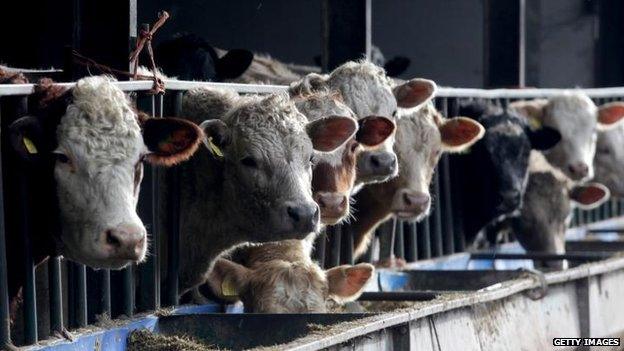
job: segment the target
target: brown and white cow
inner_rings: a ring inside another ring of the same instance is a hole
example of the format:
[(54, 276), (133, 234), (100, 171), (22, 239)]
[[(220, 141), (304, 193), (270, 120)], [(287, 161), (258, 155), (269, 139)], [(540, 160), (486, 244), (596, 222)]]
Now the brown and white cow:
[(206, 148), (202, 148), (189, 162), (181, 173), (180, 231), (182, 235), (181, 242), (180, 282), (183, 293), (203, 282), (217, 256), (230, 249), (246, 242), (258, 243), (290, 239), (302, 239), (319, 228), (319, 208), (312, 198), (311, 183), (313, 156), (315, 152), (331, 152), (352, 138), (357, 129), (357, 123), (350, 117), (329, 117), (310, 122), (297, 110), (292, 100), (285, 94), (240, 96), (233, 91), (213, 89), (196, 89), (188, 92), (183, 101), (184, 115), (200, 123), (206, 137)]
[[(330, 153), (319, 153), (314, 156), (314, 161), (312, 181), (313, 198), (320, 207), (322, 224), (329, 225), (334, 225), (348, 217), (350, 197), (355, 184), (357, 156), (364, 150), (377, 147), (394, 134), (395, 128), (394, 122), (388, 118), (377, 116), (369, 116), (358, 121), (358, 132), (345, 144)], [(315, 121), (328, 116), (344, 116), (357, 120), (354, 113), (343, 102), (339, 93), (323, 90), (309, 95), (293, 97), (298, 110), (304, 114), (310, 121)]]
[(446, 119), (441, 116), (431, 103), (418, 110), (405, 111), (398, 121), (394, 149), (398, 157), (400, 170), (398, 177), (386, 182), (367, 186), (355, 196), (356, 219), (350, 224), (354, 234), (354, 253), (357, 258), (365, 252), (373, 232), (377, 226), (392, 216), (405, 220), (418, 221), (428, 215), (431, 204), (431, 198), (429, 194), (429, 187), (434, 171), (442, 152), (458, 152), (467, 148), (481, 138), (485, 132), (483, 126), (472, 119), (461, 117)]
[[(398, 108), (419, 108), (433, 97), (436, 87), (433, 81), (422, 79), (414, 79), (399, 85), (395, 85), (394, 81), (386, 76), (384, 69), (366, 61), (344, 63), (329, 74), (323, 75), (312, 73), (306, 76), (301, 80), (290, 85), (290, 95), (305, 95), (315, 91), (327, 89), (340, 92), (346, 105), (351, 108), (359, 119), (371, 116), (380, 116), (390, 118), (396, 122)], [(363, 184), (379, 182), (383, 182), (396, 176), (398, 172), (398, 165), (393, 148), (394, 138), (388, 138), (380, 147), (374, 150), (366, 150), (359, 155), (357, 165), (358, 170), (355, 191), (359, 190)]]
[(563, 171), (566, 176), (576, 181), (583, 181), (593, 178), (594, 173), (593, 162), (596, 148), (597, 132), (616, 127), (624, 119), (624, 107), (620, 104), (607, 104), (597, 107), (587, 95), (579, 91), (570, 91), (547, 99), (540, 99), (525, 101), (520, 101), (510, 104), (510, 108), (530, 119), (535, 123), (556, 129), (561, 135), (561, 141), (554, 147), (544, 152), (546, 158), (551, 165)]
[(371, 264), (346, 265), (335, 267), (324, 271), (310, 259), (311, 245), (305, 240), (286, 240), (257, 246), (249, 246), (240, 248), (235, 251), (231, 260), (223, 258), (218, 259), (208, 279), (208, 284), (216, 295), (224, 299), (233, 301), (240, 300), (244, 303), (246, 312), (263, 313), (324, 313), (335, 303), (341, 304), (357, 299), (374, 273), (374, 268)]

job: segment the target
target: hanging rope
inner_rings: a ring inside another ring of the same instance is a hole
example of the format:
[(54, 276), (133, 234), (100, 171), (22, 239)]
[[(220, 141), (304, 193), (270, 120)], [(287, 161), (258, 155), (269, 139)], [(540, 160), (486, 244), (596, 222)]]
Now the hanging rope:
[(134, 75), (133, 76), (135, 80), (139, 77), (138, 73), (139, 57), (140, 54), (147, 45), (147, 51), (150, 61), (149, 63), (153, 76), (152, 78), (154, 82), (153, 86), (149, 93), (154, 94), (162, 94), (165, 90), (164, 84), (161, 79), (157, 75), (157, 71), (153, 51), (152, 45), (151, 43), (154, 35), (163, 24), (167, 21), (170, 16), (165, 10), (158, 13), (158, 19), (153, 25), (151, 30), (141, 29), (139, 33), (139, 37), (137, 41), (135, 50), (130, 54), (129, 59), (130, 63), (133, 68)]

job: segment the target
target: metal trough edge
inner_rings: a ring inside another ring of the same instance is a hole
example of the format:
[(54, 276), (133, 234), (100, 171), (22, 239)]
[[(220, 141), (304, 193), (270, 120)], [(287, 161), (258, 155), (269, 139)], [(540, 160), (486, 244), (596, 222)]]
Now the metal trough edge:
[[(485, 289), (442, 301), (431, 300), (417, 310), (383, 314), (362, 319), (357, 322), (365, 324), (357, 326), (345, 331), (323, 337), (316, 335), (309, 335), (287, 344), (277, 345), (280, 350), (303, 351), (317, 350), (335, 346), (372, 333), (381, 331), (439, 313), (477, 304), (498, 300), (541, 287), (541, 282), (537, 278), (527, 277), (506, 282), (494, 289)], [(560, 284), (624, 269), (624, 257), (619, 255), (612, 258), (601, 261), (589, 263), (563, 271), (552, 272), (543, 274), (548, 285)], [(327, 334), (331, 334), (332, 329), (341, 329), (341, 323), (327, 330)]]

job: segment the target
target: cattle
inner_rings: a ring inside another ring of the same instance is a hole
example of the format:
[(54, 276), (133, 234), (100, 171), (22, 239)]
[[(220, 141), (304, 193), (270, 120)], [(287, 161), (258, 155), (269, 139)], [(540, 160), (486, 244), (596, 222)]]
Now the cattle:
[(528, 118), (533, 124), (546, 126), (556, 129), (562, 136), (560, 143), (544, 153), (549, 163), (563, 171), (566, 176), (576, 181), (583, 181), (593, 178), (594, 173), (593, 164), (597, 136), (597, 132), (615, 127), (624, 118), (624, 108), (619, 104), (606, 104), (598, 108), (587, 95), (579, 91), (569, 91), (562, 94), (545, 99), (540, 99), (525, 101), (520, 101), (510, 104), (510, 108)]
[[(605, 185), (610, 191), (612, 196), (621, 198), (624, 197), (624, 169), (624, 125), (620, 125), (615, 128), (608, 130), (598, 132), (598, 136), (596, 150), (596, 154), (594, 158), (594, 164), (595, 174), (594, 181)], [(622, 107), (622, 103), (611, 103), (618, 104)]]
[(220, 56), (217, 50), (202, 38), (193, 34), (181, 33), (158, 45), (155, 51), (155, 55), (164, 74), (182, 80), (215, 81), (231, 80), (237, 78), (250, 68), (254, 55), (250, 51), (239, 49), (224, 51), (220, 50)]
[(413, 221), (420, 221), (429, 213), (431, 202), (429, 187), (437, 162), (443, 152), (458, 152), (470, 146), (483, 136), (484, 129), (477, 121), (462, 117), (444, 119), (429, 101), (422, 109), (403, 111), (397, 123), (396, 140), (394, 148), (399, 160), (399, 176), (387, 182), (368, 185), (355, 195), (355, 220), (349, 225), (354, 235), (354, 256), (359, 258), (366, 250), (372, 234), (378, 225), (393, 216), (399, 219)]
[(115, 86), (115, 80), (104, 75), (80, 79), (73, 88), (67, 89), (54, 85), (50, 79), (43, 79), (35, 88), (35, 92), (30, 98), (29, 114), (25, 116), (25, 108), (13, 116), (24, 116), (3, 125), (8, 136), (3, 141), (3, 149), (12, 151), (3, 156), (5, 201), (15, 205), (6, 207), (7, 255), (12, 321), (20, 303), (20, 292), (24, 278), (21, 264), (25, 252), (29, 251), (36, 266), (51, 256), (60, 256), (97, 268), (121, 269), (131, 263), (140, 263), (145, 259), (148, 248), (146, 229), (136, 212), (144, 161), (154, 165), (170, 166), (186, 160), (194, 153), (201, 141), (202, 133), (198, 126), (188, 121), (173, 118), (153, 119), (136, 111), (122, 91)]
[[(394, 134), (395, 128), (394, 122), (387, 118), (379, 116), (369, 116), (358, 121), (358, 130), (356, 135), (341, 147), (330, 153), (318, 153), (314, 158), (312, 182), (313, 197), (321, 209), (321, 223), (327, 225), (334, 225), (348, 217), (350, 197), (354, 186), (356, 175), (356, 165), (357, 157), (363, 150), (377, 147)], [(292, 97), (297, 109), (305, 115), (310, 122), (329, 116), (344, 116), (356, 119), (354, 112), (344, 104), (339, 93), (324, 90), (309, 95)]]
[(200, 150), (180, 171), (180, 246), (184, 251), (180, 255), (180, 283), (182, 294), (202, 283), (218, 255), (246, 242), (259, 243), (290, 239), (302, 239), (319, 228), (319, 208), (312, 198), (311, 181), (314, 150), (322, 152), (331, 152), (352, 138), (357, 128), (355, 121), (348, 117), (329, 117), (310, 122), (297, 110), (292, 100), (285, 94), (271, 94), (266, 96), (250, 95), (242, 97), (231, 90), (207, 89), (193, 89), (184, 96), (182, 107), (183, 114), (200, 125), (206, 136), (205, 143), (207, 147)]
[(208, 279), (208, 283), (217, 296), (225, 299), (242, 301), (246, 312), (261, 313), (323, 313), (336, 304), (342, 304), (357, 299), (372, 276), (375, 268), (369, 264), (345, 265), (323, 270), (310, 259), (311, 245), (305, 240), (287, 240), (258, 246), (243, 247), (234, 252), (231, 259), (222, 258), (218, 259)]
[[(327, 89), (340, 92), (346, 105), (351, 108), (359, 119), (370, 116), (380, 116), (390, 118), (396, 121), (398, 108), (420, 108), (433, 97), (436, 87), (435, 82), (424, 79), (414, 79), (396, 86), (391, 79), (387, 77), (383, 69), (367, 61), (358, 61), (344, 63), (329, 74), (322, 75), (312, 73), (307, 75), (301, 80), (291, 84), (289, 90), (291, 95), (305, 95), (318, 90)], [(361, 189), (364, 184), (386, 181), (398, 175), (398, 167), (395, 153), (392, 148), (395, 138), (388, 138), (384, 144), (378, 149), (364, 151), (359, 155), (357, 163), (357, 175), (355, 192)]]
[(525, 191), (528, 174), (529, 156), (531, 150), (546, 150), (555, 146), (561, 140), (561, 135), (555, 129), (544, 126), (534, 129), (530, 127), (526, 120), (512, 111), (507, 111), (490, 103), (475, 101), (459, 105), (459, 114), (475, 120), (485, 127), (484, 137), (464, 153), (452, 155), (450, 159), (451, 169), (457, 180), (456, 186), (453, 190), (454, 199), (462, 210), (461, 224), (467, 246), (473, 244), (480, 246), (486, 245), (483, 229), (487, 229), (506, 217), (516, 215), (522, 205), (522, 197)]
[[(609, 190), (603, 185), (599, 183), (590, 183), (579, 185), (570, 179), (560, 170), (550, 165), (543, 155), (538, 152), (533, 151), (531, 156), (528, 185), (520, 215), (509, 219), (509, 224), (518, 241), (526, 251), (560, 254), (565, 253), (565, 235), (570, 221), (573, 208), (577, 207), (586, 210), (596, 208), (609, 198)], [(539, 267), (562, 269), (566, 269), (568, 264), (566, 260), (553, 261), (544, 261), (536, 260), (535, 264)]]

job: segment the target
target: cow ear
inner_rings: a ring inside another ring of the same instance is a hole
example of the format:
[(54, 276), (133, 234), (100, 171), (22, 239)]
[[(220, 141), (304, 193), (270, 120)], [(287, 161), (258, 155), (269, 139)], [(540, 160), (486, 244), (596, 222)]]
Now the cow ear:
[(231, 136), (230, 131), (226, 123), (218, 119), (210, 119), (212, 120), (207, 120), (201, 123), (200, 127), (205, 135), (204, 141), (203, 139), (204, 144), (215, 157), (220, 158), (224, 156), (223, 149), (231, 143)]
[(35, 162), (40, 159), (40, 153), (42, 152), (44, 139), (43, 130), (43, 126), (41, 122), (38, 118), (31, 116), (26, 116), (18, 119), (9, 125), (9, 136), (11, 145), (19, 157), (26, 162)]
[(608, 200), (610, 196), (610, 192), (607, 187), (599, 183), (586, 183), (588, 184), (578, 185), (572, 188), (569, 192), (570, 199), (574, 201), (579, 208), (587, 210), (596, 208)]
[(357, 130), (358, 126), (355, 120), (349, 117), (335, 116), (331, 116), (316, 120), (307, 124), (306, 129), (308, 135), (312, 141), (313, 147), (316, 151), (325, 152), (331, 152), (341, 146), (354, 136)]
[(247, 50), (239, 49), (234, 49), (229, 51), (222, 57), (217, 60), (215, 67), (216, 72), (219, 79), (235, 79), (242, 75), (249, 67), (252, 63), (254, 57), (253, 53)]
[(532, 149), (542, 151), (547, 150), (553, 147), (561, 140), (561, 136), (560, 132), (553, 128), (545, 126), (543, 126), (537, 130), (533, 130), (529, 128), (525, 129), (527, 135), (530, 141)]
[(396, 126), (394, 122), (388, 118), (380, 116), (370, 116), (358, 120), (359, 127), (355, 139), (361, 144), (367, 147), (375, 147), (386, 141), (396, 130)]
[(203, 137), (203, 133), (199, 127), (193, 123), (189, 121), (177, 118), (150, 118), (142, 121), (142, 132), (144, 142), (150, 152), (145, 160), (155, 165), (170, 166), (186, 160), (192, 156), (197, 149), (199, 144)]
[(598, 110), (598, 130), (606, 130), (614, 128), (618, 126), (624, 122), (624, 102), (612, 102), (600, 106)]
[(353, 266), (345, 265), (332, 268), (326, 271), (326, 274), (330, 296), (340, 302), (346, 302), (356, 300), (361, 294), (364, 288), (374, 273), (374, 267), (370, 264), (363, 263)]
[(384, 68), (388, 76), (392, 77), (396, 77), (400, 75), (405, 72), (405, 71), (409, 66), (411, 62), (409, 58), (401, 56), (396, 56), (385, 63)]
[(299, 81), (291, 83), (289, 88), (289, 92), (291, 96), (303, 95), (307, 95), (325, 88), (327, 83), (328, 75), (323, 75), (315, 73), (309, 73)]
[(438, 127), (440, 132), (443, 150), (447, 152), (457, 152), (462, 151), (468, 148), (484, 136), (485, 130), (483, 126), (475, 120), (465, 117), (454, 117), (443, 121), (441, 125)]
[(246, 287), (249, 275), (251, 270), (228, 259), (218, 258), (215, 263), (214, 266), (209, 275), (207, 281), (213, 292), (218, 296), (225, 299), (233, 299), (237, 300)]
[(395, 87), (393, 93), (398, 103), (398, 107), (405, 108), (415, 108), (429, 101), (434, 97), (437, 88), (436, 83), (430, 80), (417, 78)]
[(529, 122), (532, 128), (537, 129), (541, 126), (541, 122), (545, 113), (546, 107), (549, 101), (545, 99), (535, 99), (531, 100), (518, 101), (514, 102), (509, 105), (509, 110), (513, 111), (522, 116), (526, 118)]

